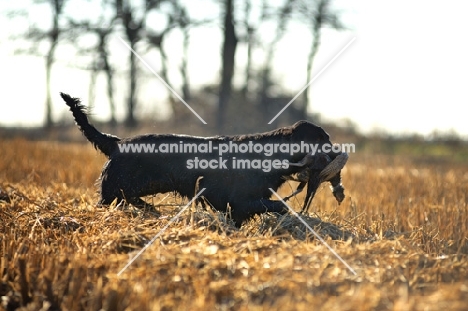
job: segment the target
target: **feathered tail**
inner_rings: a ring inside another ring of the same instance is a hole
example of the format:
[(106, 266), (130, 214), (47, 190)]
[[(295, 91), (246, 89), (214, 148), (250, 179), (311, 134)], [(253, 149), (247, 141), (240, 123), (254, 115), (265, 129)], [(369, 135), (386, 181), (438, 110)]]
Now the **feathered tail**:
[(98, 149), (109, 158), (112, 153), (118, 148), (117, 141), (118, 143), (121, 139), (115, 136), (108, 134), (102, 133), (89, 123), (86, 111), (86, 107), (82, 105), (79, 98), (73, 98), (67, 94), (61, 92), (60, 94), (62, 98), (70, 108), (70, 110), (73, 114), (76, 123), (85, 137), (91, 142), (96, 149)]

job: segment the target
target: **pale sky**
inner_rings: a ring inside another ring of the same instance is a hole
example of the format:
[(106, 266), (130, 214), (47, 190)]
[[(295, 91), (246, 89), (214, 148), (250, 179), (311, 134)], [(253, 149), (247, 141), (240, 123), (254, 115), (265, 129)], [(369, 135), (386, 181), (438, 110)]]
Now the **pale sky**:
[[(342, 0), (335, 2), (336, 8), (343, 12), (342, 17), (349, 30), (340, 32), (324, 29), (321, 48), (314, 65), (314, 72), (319, 73), (351, 39), (356, 39), (311, 85), (311, 110), (339, 124), (342, 119), (347, 118), (358, 124), (360, 130), (366, 132), (374, 129), (385, 130), (391, 133), (418, 133), (426, 135), (434, 130), (447, 131), (452, 129), (468, 137), (468, 123), (465, 119), (468, 105), (468, 47), (466, 31), (468, 27), (468, 2), (461, 0), (444, 1), (402, 0)], [(2, 90), (0, 125), (40, 125), (44, 118), (45, 83), (44, 61), (40, 58), (13, 55), (13, 46), (2, 32), (0, 50), (0, 83)], [(306, 56), (309, 50), (310, 36), (305, 28), (292, 24), (288, 34), (278, 47), (275, 59), (276, 75), (293, 96), (306, 84)], [(193, 87), (219, 81), (219, 62), (221, 35), (217, 28), (195, 30), (191, 40), (190, 71)], [(53, 71), (52, 86), (52, 95), (57, 95), (54, 101), (54, 115), (56, 119), (67, 112), (58, 95), (58, 91), (65, 91), (86, 101), (88, 94), (88, 74), (68, 67), (75, 59), (67, 59), (65, 50)], [(147, 70), (149, 82), (144, 88), (146, 100), (142, 100), (142, 110), (155, 111), (155, 105), (166, 97), (164, 86)], [(178, 67), (180, 38), (175, 34), (168, 44), (173, 62), (171, 72), (173, 83), (178, 84)], [(98, 81), (97, 105), (93, 111), (94, 116), (108, 118), (107, 104), (99, 102), (105, 98), (105, 84)], [(160, 68), (159, 61), (149, 53), (146, 59), (157, 72)], [(239, 47), (239, 71), (243, 71), (243, 47)], [(124, 46), (119, 46), (115, 54), (124, 56), (128, 52)], [(8, 22), (3, 18), (0, 23), (3, 28)], [(120, 116), (125, 108), (119, 103)], [(7, 7), (4, 1), (0, 9)]]

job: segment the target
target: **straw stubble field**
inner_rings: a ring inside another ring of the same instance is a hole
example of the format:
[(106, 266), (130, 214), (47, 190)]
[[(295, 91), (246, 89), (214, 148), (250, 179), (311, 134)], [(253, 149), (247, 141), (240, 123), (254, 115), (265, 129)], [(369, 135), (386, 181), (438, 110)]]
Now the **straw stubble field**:
[[(392, 156), (352, 155), (342, 175), (347, 197), (339, 207), (327, 187), (322, 185), (312, 204), (309, 215), (303, 217), (355, 271), (357, 276), (349, 270), (293, 216), (264, 215), (254, 219), (238, 230), (223, 214), (203, 210), (198, 205), (186, 211), (119, 276), (119, 272), (189, 201), (172, 195), (159, 195), (148, 199), (157, 206), (157, 210), (140, 210), (132, 208), (98, 208), (95, 182), (105, 159), (88, 145), (32, 142), (21, 140), (3, 140), (1, 144), (0, 181), (1, 278), (0, 295), (3, 309), (42, 310), (313, 310), (465, 310), (468, 299), (468, 218), (467, 197), (468, 181), (467, 164)], [(301, 205), (302, 195), (290, 203), (297, 211)], [(280, 189), (282, 194), (289, 194), (295, 185), (291, 184)]]

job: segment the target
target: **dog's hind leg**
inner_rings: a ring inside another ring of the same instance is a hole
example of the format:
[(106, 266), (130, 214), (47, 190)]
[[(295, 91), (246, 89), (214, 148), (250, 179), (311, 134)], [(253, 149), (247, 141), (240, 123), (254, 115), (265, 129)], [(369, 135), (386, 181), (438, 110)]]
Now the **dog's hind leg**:
[(132, 205), (138, 208), (142, 208), (153, 207), (153, 205), (143, 200), (139, 197), (126, 197), (125, 193), (122, 191), (119, 192), (115, 191), (115, 188), (109, 189), (106, 182), (102, 181), (101, 196), (100, 204), (105, 205), (109, 205), (113, 203), (117, 198), (117, 204), (118, 204), (124, 201), (127, 203)]
[(255, 201), (251, 201), (247, 203), (242, 203), (242, 208), (239, 208), (238, 204), (232, 205), (231, 215), (236, 225), (236, 227), (240, 227), (243, 222), (256, 214), (260, 214), (264, 213), (269, 212), (277, 213), (283, 215), (288, 212), (288, 208), (283, 202), (276, 200), (262, 199)]
[(155, 207), (151, 204), (138, 197), (133, 197), (135, 198), (127, 198), (125, 199), (127, 203), (129, 203), (138, 208), (148, 208), (148, 207), (152, 208)]

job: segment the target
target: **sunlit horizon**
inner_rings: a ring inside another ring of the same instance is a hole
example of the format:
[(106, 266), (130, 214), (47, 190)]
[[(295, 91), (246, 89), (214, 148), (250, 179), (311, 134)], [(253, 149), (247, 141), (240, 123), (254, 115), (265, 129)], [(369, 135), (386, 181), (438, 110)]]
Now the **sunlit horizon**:
[[(362, 0), (358, 1), (335, 1), (335, 7), (342, 12), (343, 21), (349, 29), (344, 31), (324, 30), (320, 49), (314, 64), (314, 73), (319, 72), (352, 37), (357, 39), (310, 87), (310, 112), (318, 114), (325, 120), (339, 123), (348, 120), (356, 124), (360, 132), (384, 131), (393, 134), (415, 134), (429, 135), (435, 131), (444, 132), (453, 131), (464, 137), (468, 137), (468, 123), (465, 119), (468, 103), (468, 94), (465, 89), (468, 73), (468, 45), (464, 43), (465, 31), (468, 27), (468, 20), (464, 17), (468, 4), (462, 1), (415, 1), (411, 2)], [(43, 58), (24, 55), (14, 55), (15, 44), (8, 41), (8, 34), (3, 34), (0, 49), (0, 84), (4, 86), (1, 105), (0, 126), (39, 126), (43, 124), (45, 112), (45, 67)], [(291, 23), (288, 33), (278, 46), (274, 61), (274, 76), (284, 89), (293, 97), (306, 83), (306, 67), (310, 41), (310, 32), (298, 23)], [(220, 52), (222, 39), (220, 29), (212, 26), (192, 30), (190, 41), (189, 70), (192, 89), (219, 83)], [(89, 72), (71, 67), (77, 64), (75, 59), (67, 56), (66, 47), (58, 50), (57, 61), (52, 72), (51, 93), (53, 97), (53, 120), (58, 121), (68, 111), (58, 95), (61, 91), (82, 99), (88, 105)], [(142, 65), (146, 82), (140, 86), (137, 115), (159, 114), (154, 116), (155, 122), (169, 113), (167, 100), (167, 89)], [(180, 33), (176, 31), (168, 38), (166, 50), (172, 53), (169, 58), (169, 72), (174, 88), (180, 90), (179, 66), (180, 62)], [(92, 115), (99, 120), (107, 120), (110, 114), (105, 93), (105, 81), (101, 75), (97, 82), (95, 104)], [(122, 121), (126, 110), (124, 104), (126, 86), (120, 78), (116, 88), (117, 118)], [(245, 61), (245, 47), (239, 43), (236, 58), (236, 74), (242, 74)], [(121, 63), (126, 65), (128, 51), (124, 46), (119, 44), (115, 34), (112, 39), (113, 54), (125, 57)], [(155, 71), (160, 72), (160, 64), (157, 53), (142, 54)], [(10, 21), (4, 18), (0, 24), (5, 29)], [(236, 75), (233, 83), (238, 86), (239, 81)], [(2, 4), (0, 9), (5, 10), (9, 6)], [(262, 53), (260, 48), (254, 53)], [(254, 56), (254, 61), (262, 58)], [(200, 122), (194, 117), (192, 122)]]

